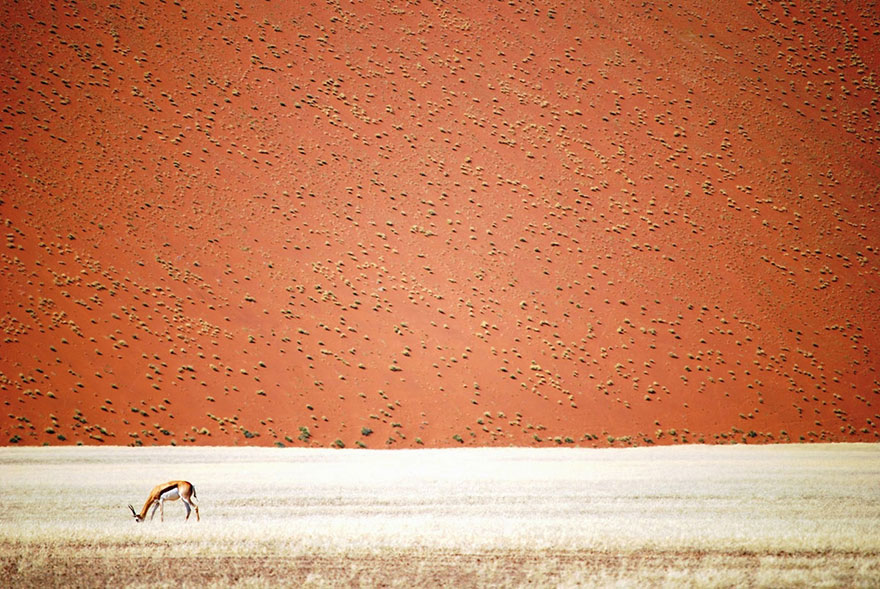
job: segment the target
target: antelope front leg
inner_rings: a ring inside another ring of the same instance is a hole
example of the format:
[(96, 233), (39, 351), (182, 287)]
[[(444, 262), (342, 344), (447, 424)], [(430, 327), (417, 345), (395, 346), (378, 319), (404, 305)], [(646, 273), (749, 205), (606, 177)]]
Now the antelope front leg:
[(159, 508), (161, 503), (160, 501), (156, 501), (153, 505), (153, 507), (150, 516), (150, 518), (151, 522), (154, 517), (156, 512)]

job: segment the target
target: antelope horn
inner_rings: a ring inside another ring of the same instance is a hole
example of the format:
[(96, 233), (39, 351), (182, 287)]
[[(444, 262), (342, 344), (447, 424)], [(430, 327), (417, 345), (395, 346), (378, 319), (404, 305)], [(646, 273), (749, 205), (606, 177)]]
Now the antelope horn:
[(128, 507), (131, 511), (133, 515), (133, 516), (137, 517), (138, 514), (137, 513), (132, 506), (132, 505), (129, 504)]

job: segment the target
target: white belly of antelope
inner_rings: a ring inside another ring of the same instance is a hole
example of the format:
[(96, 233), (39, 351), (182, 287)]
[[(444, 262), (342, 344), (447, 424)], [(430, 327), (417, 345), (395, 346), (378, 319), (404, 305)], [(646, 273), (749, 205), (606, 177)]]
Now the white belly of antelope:
[(163, 500), (175, 500), (179, 498), (179, 491), (177, 487), (167, 490), (159, 496)]

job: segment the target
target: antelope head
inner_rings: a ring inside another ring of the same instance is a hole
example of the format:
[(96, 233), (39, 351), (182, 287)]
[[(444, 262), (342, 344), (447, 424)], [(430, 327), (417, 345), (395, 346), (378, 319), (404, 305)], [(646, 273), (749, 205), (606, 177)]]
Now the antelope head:
[(139, 523), (143, 521), (143, 519), (134, 509), (129, 503), (128, 507), (132, 513), (133, 517), (134, 517), (135, 521)]

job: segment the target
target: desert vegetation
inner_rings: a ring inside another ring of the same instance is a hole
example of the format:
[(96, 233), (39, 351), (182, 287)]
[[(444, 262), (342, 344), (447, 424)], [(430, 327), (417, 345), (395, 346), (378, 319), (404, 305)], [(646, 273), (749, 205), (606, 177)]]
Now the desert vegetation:
[[(880, 542), (875, 530), (880, 511), (876, 499), (876, 445), (789, 445), (785, 446), (699, 446), (627, 449), (462, 449), (406, 451), (318, 450), (253, 448), (9, 448), (0, 450), (0, 565), (6, 586), (156, 586), (172, 584), (218, 586), (478, 586), (491, 584), (549, 586), (874, 586), (880, 581)], [(181, 502), (166, 504), (165, 522), (134, 523), (125, 505), (141, 498), (157, 480), (187, 477), (196, 485), (203, 518), (186, 522)]]

